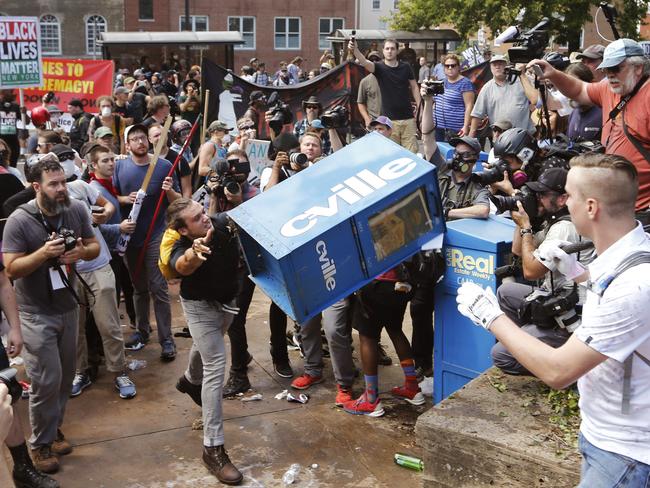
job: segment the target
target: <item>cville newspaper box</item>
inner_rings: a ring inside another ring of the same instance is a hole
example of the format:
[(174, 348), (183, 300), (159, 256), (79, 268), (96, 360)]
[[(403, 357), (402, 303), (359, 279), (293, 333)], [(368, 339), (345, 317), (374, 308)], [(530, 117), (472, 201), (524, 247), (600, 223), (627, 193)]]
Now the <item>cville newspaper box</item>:
[(240, 239), (252, 280), (284, 311), (298, 323), (302, 323), (417, 252), (421, 246), (444, 233), (445, 225), (442, 215), (435, 167), (382, 135), (371, 133), (230, 211), (229, 215), (237, 224)]

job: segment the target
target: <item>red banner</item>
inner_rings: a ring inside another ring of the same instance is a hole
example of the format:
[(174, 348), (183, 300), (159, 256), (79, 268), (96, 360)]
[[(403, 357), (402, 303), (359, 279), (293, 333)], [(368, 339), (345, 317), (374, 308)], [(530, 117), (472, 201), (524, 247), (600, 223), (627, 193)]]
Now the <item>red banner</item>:
[(97, 112), (97, 98), (104, 95), (112, 95), (114, 66), (113, 61), (107, 60), (92, 60), (49, 58), (43, 58), (43, 87), (23, 90), (26, 108), (30, 111), (33, 107), (41, 105), (41, 97), (51, 90), (55, 94), (54, 99), (49, 103), (59, 107), (63, 112), (67, 112), (67, 104), (71, 99), (76, 98), (81, 100), (87, 112)]

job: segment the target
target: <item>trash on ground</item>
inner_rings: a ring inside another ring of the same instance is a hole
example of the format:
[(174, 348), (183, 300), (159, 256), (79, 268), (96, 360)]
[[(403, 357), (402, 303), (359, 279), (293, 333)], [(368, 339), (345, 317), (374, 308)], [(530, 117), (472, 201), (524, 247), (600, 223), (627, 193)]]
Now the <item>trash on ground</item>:
[(286, 485), (293, 484), (296, 480), (301, 468), (300, 464), (294, 463), (290, 467), (285, 473), (282, 478), (283, 483)]
[(288, 389), (287, 391), (286, 389), (281, 392), (275, 395), (274, 398), (280, 400), (281, 400), (287, 397), (288, 393)]
[(423, 471), (423, 461), (416, 457), (400, 453), (394, 453), (394, 462), (399, 465), (406, 468), (417, 471)]
[(295, 402), (305, 404), (309, 401), (309, 396), (305, 394), (301, 393), (297, 395), (291, 394), (293, 393), (288, 393), (287, 396), (287, 401), (291, 402)]
[(259, 401), (263, 399), (263, 395), (259, 393), (258, 393), (251, 395), (247, 396), (243, 396), (239, 399), (243, 402)]
[(145, 368), (147, 366), (147, 362), (146, 360), (136, 359), (131, 359), (127, 364), (128, 369), (134, 371)]

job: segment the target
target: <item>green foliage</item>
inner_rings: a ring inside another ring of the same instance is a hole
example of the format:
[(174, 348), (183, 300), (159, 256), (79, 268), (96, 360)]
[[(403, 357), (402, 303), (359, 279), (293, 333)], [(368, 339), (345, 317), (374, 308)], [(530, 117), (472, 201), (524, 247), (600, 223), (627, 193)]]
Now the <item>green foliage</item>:
[[(556, 434), (565, 446), (577, 448), (577, 444), (580, 421), (580, 413), (578, 405), (579, 399), (579, 393), (573, 388), (569, 388), (565, 390), (557, 390), (549, 389), (547, 395), (547, 401), (553, 413), (549, 419), (550, 423), (558, 430)], [(558, 454), (562, 450), (558, 448)]]
[[(570, 49), (577, 50), (580, 30), (587, 21), (592, 20), (590, 10), (591, 6), (598, 5), (600, 0), (420, 0), (401, 0), (399, 9), (392, 19), (391, 28), (402, 30), (416, 31), (423, 28), (430, 28), (445, 23), (453, 24), (463, 40), (476, 31), (481, 24), (486, 25), (495, 34), (513, 23), (521, 7), (526, 9), (523, 25), (526, 29), (532, 27), (543, 17), (548, 17), (551, 21), (549, 34), (554, 35), (558, 42), (568, 42)], [(649, 0), (626, 0), (618, 5), (619, 15), (619, 29), (622, 35), (637, 37), (636, 26), (640, 20), (644, 18), (647, 11)], [(609, 29), (603, 17), (599, 24), (601, 28)]]

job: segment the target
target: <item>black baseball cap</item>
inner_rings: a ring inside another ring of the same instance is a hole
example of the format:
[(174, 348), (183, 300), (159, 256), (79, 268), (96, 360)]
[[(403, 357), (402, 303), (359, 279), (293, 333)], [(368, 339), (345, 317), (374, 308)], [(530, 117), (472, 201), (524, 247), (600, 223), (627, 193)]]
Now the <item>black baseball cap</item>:
[(565, 186), (568, 172), (565, 168), (551, 168), (543, 172), (537, 180), (526, 184), (529, 188), (535, 192), (546, 192), (553, 191), (561, 194), (565, 193)]
[(452, 138), (448, 143), (455, 148), (458, 144), (463, 143), (471, 147), (473, 151), (479, 154), (481, 151), (481, 147), (480, 143), (477, 138), (467, 136), (459, 137)]

